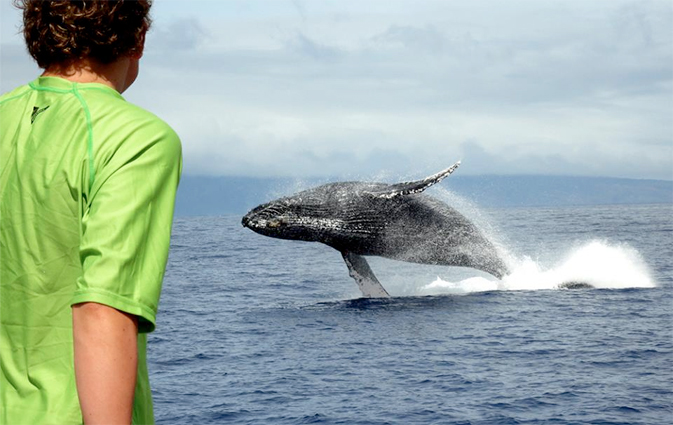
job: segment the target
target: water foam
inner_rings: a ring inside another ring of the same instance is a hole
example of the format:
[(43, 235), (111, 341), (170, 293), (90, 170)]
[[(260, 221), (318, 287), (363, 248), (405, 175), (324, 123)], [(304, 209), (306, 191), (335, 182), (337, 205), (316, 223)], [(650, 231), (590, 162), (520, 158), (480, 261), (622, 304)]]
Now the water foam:
[(528, 257), (511, 261), (512, 272), (501, 280), (494, 280), (482, 277), (475, 277), (455, 282), (446, 281), (440, 278), (420, 288), (420, 293), (430, 295), (451, 293), (456, 294), (501, 290), (522, 290), (561, 289), (563, 285), (571, 282), (584, 283), (596, 288), (607, 289), (636, 288), (649, 288), (657, 286), (650, 276), (646, 263), (637, 250), (627, 245), (613, 245), (608, 242), (595, 240), (571, 250), (556, 266), (546, 269), (537, 262)]

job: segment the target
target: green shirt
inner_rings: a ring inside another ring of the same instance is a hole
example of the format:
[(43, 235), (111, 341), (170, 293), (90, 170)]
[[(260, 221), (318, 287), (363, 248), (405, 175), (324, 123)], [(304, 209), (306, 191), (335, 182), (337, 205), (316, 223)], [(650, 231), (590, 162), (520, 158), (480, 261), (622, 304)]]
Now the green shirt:
[(139, 320), (139, 364), (133, 416), (134, 423), (154, 423), (146, 362), (146, 335), (153, 330), (169, 247), (175, 195), (181, 168), (181, 145), (177, 136), (169, 126), (152, 114), (127, 102), (114, 89), (98, 84), (81, 84), (54, 77), (43, 77), (0, 97), (0, 424), (62, 424), (82, 422), (74, 375), (71, 305), (84, 302), (97, 302), (137, 316)]

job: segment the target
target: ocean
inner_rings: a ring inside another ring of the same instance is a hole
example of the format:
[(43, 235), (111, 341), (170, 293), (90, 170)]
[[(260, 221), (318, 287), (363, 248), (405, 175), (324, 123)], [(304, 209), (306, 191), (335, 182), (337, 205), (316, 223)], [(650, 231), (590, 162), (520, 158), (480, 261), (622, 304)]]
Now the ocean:
[[(156, 330), (149, 338), (149, 367), (158, 424), (673, 424), (673, 205), (655, 205), (479, 209), (441, 189), (438, 195), (477, 223), (506, 254), (514, 272), (500, 281), (482, 272), (461, 268), (418, 265), (370, 257), (370, 265), (392, 297), (388, 299), (362, 299), (338, 252), (321, 244), (266, 238), (240, 226), (240, 216), (185, 217), (176, 219)], [(593, 285), (591, 289), (559, 289), (559, 282), (580, 281)]]

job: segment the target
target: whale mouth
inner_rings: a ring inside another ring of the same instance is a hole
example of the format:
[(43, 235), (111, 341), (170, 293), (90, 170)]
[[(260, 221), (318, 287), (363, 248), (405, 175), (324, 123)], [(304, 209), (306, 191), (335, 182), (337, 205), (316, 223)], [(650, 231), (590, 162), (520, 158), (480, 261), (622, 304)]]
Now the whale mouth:
[(246, 227), (252, 230), (255, 230), (265, 228), (267, 224), (267, 220), (261, 218), (256, 215), (252, 214), (246, 214), (241, 220), (242, 227)]
[(241, 223), (243, 227), (246, 227), (254, 231), (259, 233), (264, 232), (263, 234), (267, 234), (268, 231), (275, 231), (279, 230), (282, 226), (284, 222), (282, 220), (274, 218), (269, 219), (265, 218), (262, 218), (257, 215), (252, 214), (248, 214), (241, 219)]
[(267, 227), (267, 220), (258, 218), (259, 217), (251, 217), (247, 215), (242, 218), (241, 223), (243, 226), (248, 228), (254, 230)]

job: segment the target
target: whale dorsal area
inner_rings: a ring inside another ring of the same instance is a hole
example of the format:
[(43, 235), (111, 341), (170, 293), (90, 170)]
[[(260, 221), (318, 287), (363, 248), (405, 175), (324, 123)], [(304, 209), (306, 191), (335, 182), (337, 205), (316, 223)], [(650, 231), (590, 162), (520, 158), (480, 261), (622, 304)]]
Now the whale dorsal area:
[(387, 186), (377, 190), (370, 190), (367, 192), (376, 197), (391, 199), (397, 197), (421, 192), (433, 185), (440, 182), (458, 168), (460, 164), (460, 160), (448, 168), (421, 180), (407, 182), (403, 182)]
[(349, 274), (356, 282), (365, 298), (386, 298), (390, 296), (383, 286), (381, 285), (368, 264), (365, 258), (357, 254), (345, 250), (342, 254), (344, 260), (349, 270)]

